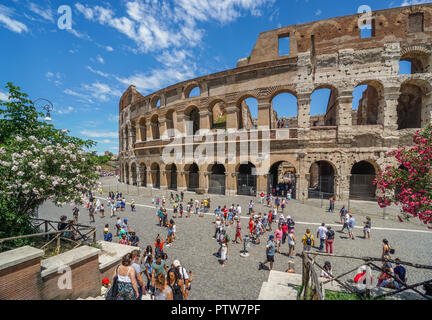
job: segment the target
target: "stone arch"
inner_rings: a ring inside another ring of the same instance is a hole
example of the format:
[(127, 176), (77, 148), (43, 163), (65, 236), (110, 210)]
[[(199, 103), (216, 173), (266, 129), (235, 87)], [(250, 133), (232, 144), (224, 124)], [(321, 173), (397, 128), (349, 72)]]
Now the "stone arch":
[(336, 193), (336, 184), (337, 168), (331, 161), (327, 160), (317, 160), (311, 164), (309, 171), (309, 187), (308, 198), (328, 198), (334, 196)]
[(153, 163), (151, 166), (151, 172), (152, 184), (153, 188), (160, 189), (161, 176), (161, 172), (160, 167), (158, 163)]
[(178, 170), (176, 164), (172, 163), (173, 164), (166, 165), (165, 170), (166, 170), (167, 182), (168, 189), (173, 190), (177, 190), (177, 178)]
[(212, 101), (209, 105), (208, 109), (210, 113), (211, 117), (211, 125), (212, 129), (226, 129), (226, 120), (227, 122), (226, 107), (227, 105), (225, 101), (221, 99), (217, 99)]
[(186, 178), (187, 190), (190, 191), (195, 192), (199, 187), (199, 176), (200, 172), (199, 167), (194, 161), (194, 163), (185, 165)]
[(194, 105), (190, 105), (192, 106), (187, 107), (184, 113), (187, 121), (191, 121), (191, 123), (187, 123), (186, 126), (188, 135), (195, 135), (200, 129), (200, 116), (199, 112), (200, 112), (198, 107)]
[(132, 185), (137, 186), (138, 186), (138, 181), (137, 179), (138, 175), (137, 166), (135, 162), (133, 162), (130, 164), (130, 168), (132, 177)]
[(414, 45), (412, 46), (405, 47), (401, 50), (400, 57), (400, 61), (406, 61), (411, 63), (411, 74), (424, 73), (428, 72), (430, 70), (431, 58), (431, 51), (425, 47), (418, 45)]
[(219, 163), (216, 163), (208, 165), (207, 169), (209, 176), (209, 184), (208, 193), (211, 194), (216, 194), (225, 195), (226, 187), (226, 169), (224, 165), (224, 164)]
[(150, 121), (152, 130), (152, 136), (153, 140), (157, 140), (160, 139), (160, 127), (159, 118), (158, 114), (153, 114)]
[(256, 194), (257, 188), (257, 183), (256, 166), (250, 162), (245, 163), (241, 163), (237, 164), (236, 168), (237, 176), (237, 195), (247, 195), (252, 196)]
[(177, 113), (175, 109), (171, 108), (166, 113), (166, 122), (167, 136), (169, 137), (173, 137), (175, 136), (175, 132), (176, 126), (175, 127), (176, 121)]
[(193, 82), (186, 86), (183, 92), (184, 92), (184, 95), (185, 99), (191, 98), (190, 95), (193, 89), (194, 90), (195, 88), (199, 88), (200, 92), (199, 97), (202, 93), (202, 88), (199, 83), (195, 82)]
[(147, 185), (147, 165), (145, 163), (141, 162), (139, 165), (140, 180), (139, 184), (141, 185), (139, 186), (146, 187)]
[[(237, 100), (236, 104), (239, 110), (238, 123), (238, 129), (244, 129), (249, 130), (257, 126), (258, 122), (258, 98), (256, 94), (252, 93), (247, 93), (240, 96)], [(254, 119), (252, 110), (249, 104), (245, 101), (249, 99), (252, 100), (253, 98), (256, 102), (256, 116)]]
[[(157, 108), (160, 107), (161, 100), (161, 96), (157, 95), (155, 95), (150, 98), (150, 105), (151, 109)], [(159, 107), (158, 105), (159, 103)]]
[(361, 97), (357, 106), (354, 105), (354, 98), (352, 107), (353, 111), (352, 116), (352, 125), (370, 125), (383, 124), (384, 114), (386, 106), (386, 102), (384, 96), (384, 86), (381, 81), (375, 80), (364, 80), (356, 83), (353, 93), (353, 97), (355, 91), (360, 88), (363, 87), (362, 97)]
[(270, 166), (267, 179), (268, 185), (268, 192), (273, 192), (274, 189), (277, 196), (285, 196), (290, 189), (291, 191), (292, 198), (296, 199), (296, 178), (297, 170), (295, 165), (290, 162), (286, 160), (280, 160), (275, 162)]
[(146, 141), (147, 139), (147, 129), (146, 118), (144, 117), (140, 117), (138, 121), (140, 135), (141, 141)]
[(376, 187), (373, 183), (377, 173), (380, 171), (377, 171), (376, 164), (374, 165), (371, 161), (365, 160), (360, 161), (356, 162), (352, 165), (350, 175), (350, 199), (371, 200), (375, 200)]
[[(339, 89), (335, 86), (331, 84), (327, 83), (320, 83), (316, 84), (310, 95), (311, 100), (310, 115), (311, 126), (335, 126), (337, 117), (338, 107)], [(319, 92), (320, 90), (322, 94), (327, 94), (327, 92), (321, 90), (329, 90), (328, 95), (328, 99), (325, 113), (322, 112), (324, 109), (322, 105), (316, 105), (316, 96), (321, 94)]]
[(431, 121), (431, 106), (432, 102), (431, 95), (431, 84), (424, 80), (420, 79), (410, 79), (403, 82), (400, 87), (400, 95), (398, 101), (397, 111), (398, 121), (397, 120), (398, 130), (410, 128), (420, 128)]
[[(271, 105), (270, 120), (271, 124), (271, 128), (294, 128), (298, 127), (298, 99), (296, 94), (294, 91), (287, 89), (280, 89), (275, 92), (272, 96), (270, 101)], [(288, 116), (282, 115), (282, 111), (287, 112), (286, 107), (293, 110), (291, 115), (288, 110)]]

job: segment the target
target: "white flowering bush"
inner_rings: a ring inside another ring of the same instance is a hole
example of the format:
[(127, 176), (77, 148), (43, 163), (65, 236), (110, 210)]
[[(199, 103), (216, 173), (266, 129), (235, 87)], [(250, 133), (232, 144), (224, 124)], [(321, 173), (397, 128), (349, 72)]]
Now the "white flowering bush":
[(7, 102), (0, 101), (0, 238), (30, 233), (31, 229), (30, 219), (36, 208), (49, 199), (59, 206), (67, 204), (81, 204), (85, 201), (84, 197), (86, 192), (95, 188), (100, 168), (93, 153), (84, 152), (85, 148), (91, 147), (95, 143), (69, 136), (64, 132), (54, 128), (54, 126), (38, 120), (40, 114), (35, 110), (31, 101), (26, 99), (26, 95), (19, 92), (19, 88), (8, 84), (10, 94)]

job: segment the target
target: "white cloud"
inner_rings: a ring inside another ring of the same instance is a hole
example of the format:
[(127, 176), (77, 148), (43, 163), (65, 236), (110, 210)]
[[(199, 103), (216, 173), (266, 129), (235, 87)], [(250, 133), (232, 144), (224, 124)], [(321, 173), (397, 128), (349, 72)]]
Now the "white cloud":
[(97, 131), (84, 130), (80, 131), (80, 135), (81, 134), (88, 137), (93, 138), (118, 138), (118, 132), (111, 132)]
[(125, 35), (136, 43), (139, 51), (144, 52), (164, 50), (174, 47), (183, 48), (186, 42), (188, 46), (195, 46), (200, 43), (205, 31), (197, 27), (197, 22), (208, 22), (213, 20), (223, 24), (231, 22), (240, 17), (245, 11), (255, 16), (262, 16), (261, 8), (273, 4), (276, 0), (225, 0), (221, 1), (207, 0), (178, 0), (171, 4), (165, 1), (131, 0), (126, 2), (126, 16), (117, 16), (111, 8), (98, 6), (91, 7), (78, 3), (74, 6), (87, 19), (113, 28)]
[(51, 72), (47, 72), (45, 75), (48, 81), (53, 82), (57, 86), (59, 86), (63, 84), (63, 82), (61, 81), (63, 77), (61, 73), (58, 72), (55, 74)]
[(10, 94), (6, 93), (0, 91), (0, 100), (6, 101), (7, 100), (8, 100), (9, 95)]
[(104, 64), (105, 62), (103, 58), (99, 55), (96, 57), (96, 59), (99, 63)]
[(109, 100), (109, 97), (116, 97), (120, 98), (122, 94), (119, 89), (111, 88), (109, 85), (97, 82), (90, 85), (83, 85), (83, 89), (88, 91), (89, 95), (95, 98), (100, 100), (105, 101)]
[(108, 117), (108, 121), (113, 122), (118, 122), (119, 120), (119, 116), (118, 114), (116, 115), (110, 113)]
[(89, 40), (90, 42), (91, 38), (88, 34), (82, 33), (74, 29), (66, 29), (66, 31), (70, 33), (76, 37), (80, 39)]
[(106, 46), (105, 49), (110, 52), (114, 51), (114, 49), (110, 46)]
[(404, 0), (402, 4), (400, 5), (402, 6), (406, 6), (417, 5), (427, 3), (431, 3), (432, 1), (432, 0)]
[(62, 109), (58, 109), (56, 112), (59, 114), (69, 114), (76, 111), (75, 110), (73, 107), (70, 106)]
[(89, 66), (86, 67), (86, 68), (93, 73), (97, 74), (103, 77), (107, 77), (110, 75), (108, 74), (98, 70), (96, 70)]
[(109, 144), (113, 143), (113, 141), (108, 139), (104, 139), (104, 140), (99, 141), (99, 143)]
[(62, 91), (66, 94), (80, 98), (85, 100), (89, 102), (93, 102), (92, 101), (87, 95), (80, 93), (77, 92), (69, 89), (65, 89), (67, 90)]
[(320, 9), (318, 9), (315, 13), (316, 16), (320, 16), (322, 14), (322, 10)]
[(2, 25), (8, 29), (14, 32), (18, 33), (27, 32), (29, 31), (26, 25), (18, 21), (13, 19), (10, 17), (13, 13), (13, 10), (5, 6), (1, 5), (0, 6), (0, 25)]
[(39, 7), (39, 6), (34, 3), (30, 3), (29, 6), (29, 10), (35, 13), (40, 16), (46, 20), (53, 22), (54, 22), (53, 14), (51, 9), (50, 7), (44, 8)]

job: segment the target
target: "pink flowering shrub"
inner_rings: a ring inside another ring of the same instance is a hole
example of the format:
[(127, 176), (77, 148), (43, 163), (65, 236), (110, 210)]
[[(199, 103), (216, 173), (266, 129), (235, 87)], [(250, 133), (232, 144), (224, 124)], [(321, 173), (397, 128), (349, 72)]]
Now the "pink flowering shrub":
[(397, 165), (393, 167), (387, 167), (384, 172), (380, 172), (374, 183), (384, 196), (378, 198), (378, 204), (383, 208), (389, 206), (393, 203), (397, 204), (401, 204), (403, 210), (408, 216), (417, 217), (425, 224), (432, 224), (432, 129), (431, 125), (427, 125), (422, 131), (418, 130), (413, 138), (413, 147), (400, 147), (388, 154), (396, 159)]

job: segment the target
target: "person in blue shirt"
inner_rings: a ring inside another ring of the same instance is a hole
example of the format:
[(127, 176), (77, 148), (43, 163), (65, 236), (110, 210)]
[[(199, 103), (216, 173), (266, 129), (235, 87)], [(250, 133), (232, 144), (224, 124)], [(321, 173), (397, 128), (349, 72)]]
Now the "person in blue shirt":
[(110, 230), (107, 228), (105, 228), (104, 231), (104, 241), (111, 242), (112, 242), (112, 233), (108, 231)]
[(396, 289), (398, 289), (402, 287), (402, 285), (401, 283), (405, 284), (407, 280), (405, 267), (401, 266), (400, 263), (400, 259), (398, 258), (395, 259), (396, 265), (396, 266), (394, 269), (394, 274), (395, 278), (399, 281), (394, 281), (394, 282)]
[(347, 228), (348, 230), (349, 237), (353, 240), (355, 239), (353, 232), (355, 225), (355, 220), (353, 216), (351, 215), (350, 214), (350, 219), (349, 219)]
[(266, 248), (266, 254), (267, 258), (265, 262), (263, 263), (260, 262), (259, 269), (262, 269), (266, 263), (270, 262), (270, 270), (272, 270), (274, 261), (275, 247), (274, 239), (274, 235), (270, 235), (269, 238)]

